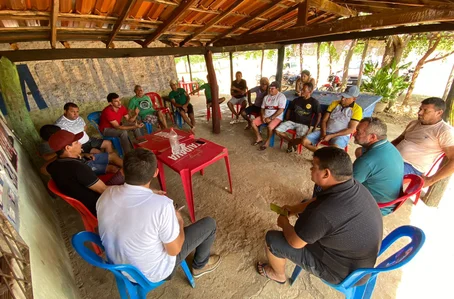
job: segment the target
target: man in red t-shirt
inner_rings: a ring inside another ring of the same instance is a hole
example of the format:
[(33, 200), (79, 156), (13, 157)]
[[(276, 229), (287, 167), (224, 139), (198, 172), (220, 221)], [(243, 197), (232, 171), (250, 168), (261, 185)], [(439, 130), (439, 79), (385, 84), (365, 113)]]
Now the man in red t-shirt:
[[(136, 118), (137, 115), (129, 116), (128, 111), (121, 103), (119, 95), (115, 93), (111, 93), (106, 97), (109, 104), (106, 108), (104, 108), (100, 116), (99, 129), (104, 136), (115, 137), (119, 137), (122, 148), (125, 154), (133, 149), (133, 148), (128, 137), (128, 130), (134, 130), (135, 139), (142, 137), (141, 128), (145, 125), (142, 123), (137, 123)], [(122, 122), (123, 117), (127, 121)]]

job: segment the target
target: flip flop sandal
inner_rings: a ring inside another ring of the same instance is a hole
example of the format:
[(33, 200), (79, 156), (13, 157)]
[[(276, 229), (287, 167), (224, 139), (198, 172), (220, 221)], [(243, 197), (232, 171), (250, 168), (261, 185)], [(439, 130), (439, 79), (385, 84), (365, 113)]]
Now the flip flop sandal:
[(260, 144), (264, 141), (263, 140), (261, 141), (257, 141), (252, 143), (251, 145), (255, 146)]
[(260, 151), (266, 150), (267, 148), (267, 146), (261, 145), (259, 148)]
[[(286, 281), (283, 282), (275, 280), (275, 279), (270, 278), (267, 274), (265, 270), (265, 267), (269, 264), (265, 263), (261, 264), (263, 263), (258, 262), (256, 266), (256, 271), (257, 269), (258, 274), (264, 277), (277, 283), (282, 284), (282, 285), (286, 283)], [(261, 267), (262, 273), (260, 271), (259, 267)]]

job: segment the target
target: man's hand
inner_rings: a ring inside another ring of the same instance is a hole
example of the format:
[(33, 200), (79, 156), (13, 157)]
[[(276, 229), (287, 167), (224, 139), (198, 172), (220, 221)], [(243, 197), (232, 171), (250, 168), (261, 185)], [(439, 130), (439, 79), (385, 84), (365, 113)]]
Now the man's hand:
[(295, 206), (286, 205), (285, 204), (282, 208), (288, 211), (289, 212), (288, 216), (290, 217), (291, 216), (296, 216), (298, 215), (298, 211), (295, 208)]
[(327, 142), (329, 142), (333, 137), (334, 136), (327, 134), (329, 135), (324, 136), (321, 140)]
[(282, 228), (283, 228), (287, 225), (289, 224), (289, 219), (287, 217), (280, 215), (277, 220), (277, 225)]
[(428, 177), (423, 175), (420, 177), (422, 177), (424, 181), (424, 185), (423, 188), (429, 187), (433, 185), (436, 182), (430, 177)]
[(137, 116), (139, 114), (140, 110), (139, 108), (135, 108), (134, 113), (135, 111), (135, 116)]
[(144, 127), (144, 123), (136, 123), (135, 126), (136, 128), (140, 128)]
[(152, 189), (153, 193), (160, 195), (166, 195), (166, 191), (160, 190), (158, 190)]
[(271, 118), (267, 117), (264, 119), (264, 122), (268, 124), (269, 123), (272, 121)]
[(95, 156), (93, 154), (87, 153), (83, 153), (82, 156), (86, 158), (94, 161), (95, 160)]

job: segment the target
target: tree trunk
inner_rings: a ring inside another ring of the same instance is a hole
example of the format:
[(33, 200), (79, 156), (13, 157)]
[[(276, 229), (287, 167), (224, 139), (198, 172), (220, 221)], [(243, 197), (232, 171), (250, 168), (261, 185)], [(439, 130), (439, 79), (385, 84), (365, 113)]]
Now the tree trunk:
[(299, 47), (300, 68), (300, 74), (303, 70), (303, 44), (300, 44)]
[(396, 64), (399, 64), (401, 60), (403, 55), (403, 51), (411, 37), (411, 36), (407, 35), (402, 37), (397, 35), (393, 35), (388, 37), (385, 50), (385, 53), (382, 60), (382, 64), (381, 67), (383, 67), (390, 64), (392, 61), (396, 61)]
[[(320, 82), (319, 81), (320, 75), (320, 43), (321, 42), (317, 43), (317, 72), (316, 83)], [(315, 86), (314, 87), (315, 89)]]
[(210, 85), (211, 89), (212, 103), (212, 127), (213, 133), (218, 134), (220, 133), (220, 127), (219, 102), (218, 100), (219, 96), (218, 91), (218, 87), (215, 70), (213, 65), (212, 52), (208, 50), (204, 55), (208, 73), (208, 81)]
[(328, 45), (329, 61), (329, 75), (333, 74), (332, 73), (332, 56), (331, 52), (332, 42), (329, 42)]
[(446, 102), (448, 94), (453, 83), (454, 75), (454, 63), (449, 76), (443, 96), (443, 100), (445, 100)]
[(19, 138), (24, 148), (27, 152), (34, 165), (38, 170), (41, 165), (42, 161), (36, 154), (37, 147), (41, 140), (39, 135), (35, 128), (29, 113), (25, 105), (24, 98), (16, 66), (7, 58), (3, 56), (0, 59), (0, 89), (2, 92), (8, 116), (7, 118), (9, 126), (16, 134)]
[[(233, 69), (233, 53), (231, 52), (229, 52), (230, 69), (230, 75), (231, 81), (229, 82), (233, 82), (234, 78)], [(208, 64), (207, 67), (208, 69)]]
[(193, 80), (191, 66), (190, 57), (188, 54), (187, 57), (188, 65), (189, 69), (190, 81), (192, 82)]
[(264, 56), (264, 50), (262, 49), (261, 55), (261, 59), (260, 74), (260, 78), (264, 77), (263, 76), (263, 72)]
[(452, 78), (451, 81), (451, 85), (445, 101), (446, 101), (446, 111), (444, 117), (445, 121), (449, 123), (452, 127), (454, 124), (454, 78)]
[(363, 70), (364, 66), (365, 58), (366, 58), (369, 44), (369, 40), (368, 38), (365, 42), (364, 49), (362, 54), (360, 66), (359, 71), (357, 84), (358, 88), (360, 88), (362, 81)]
[(393, 37), (389, 36), (386, 41), (385, 47), (385, 51), (382, 59), (381, 68), (391, 63), (393, 54), (392, 38)]
[(347, 85), (348, 77), (348, 71), (350, 62), (354, 52), (354, 49), (357, 43), (357, 41), (356, 39), (351, 41), (351, 43), (345, 59), (343, 72), (342, 83), (342, 89), (345, 89)]

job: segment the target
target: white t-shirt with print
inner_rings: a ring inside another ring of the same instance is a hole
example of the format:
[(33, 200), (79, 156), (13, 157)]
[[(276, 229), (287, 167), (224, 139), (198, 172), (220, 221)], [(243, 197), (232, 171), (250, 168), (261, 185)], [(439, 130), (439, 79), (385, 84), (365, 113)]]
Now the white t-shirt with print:
[[(270, 94), (266, 95), (262, 103), (262, 109), (265, 109), (265, 117), (269, 117), (273, 115), (278, 109), (285, 109), (287, 100), (284, 94), (280, 92), (279, 91), (276, 95), (272, 95)], [(284, 114), (285, 113), (281, 113), (277, 118), (278, 119), (283, 120)]]
[(63, 115), (54, 123), (62, 129), (70, 132), (74, 134), (79, 134), (77, 133), (83, 132), (84, 134), (82, 138), (78, 141), (82, 144), (84, 144), (89, 141), (89, 137), (84, 130), (85, 130), (85, 126), (86, 124), (82, 117), (79, 116), (76, 120), (70, 120)]
[(173, 242), (180, 234), (180, 227), (176, 215), (173, 201), (166, 196), (154, 194), (152, 190), (144, 187), (126, 184), (119, 186), (110, 186), (103, 193), (97, 203), (97, 214), (100, 236), (107, 255), (114, 264), (129, 264), (137, 267), (151, 282), (158, 282), (168, 277), (175, 267), (176, 257), (168, 255), (163, 244)]

